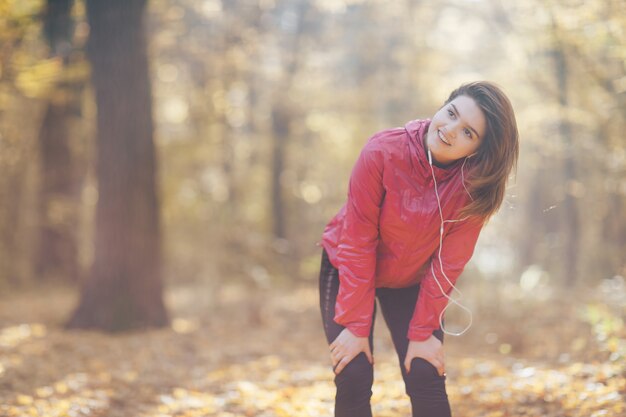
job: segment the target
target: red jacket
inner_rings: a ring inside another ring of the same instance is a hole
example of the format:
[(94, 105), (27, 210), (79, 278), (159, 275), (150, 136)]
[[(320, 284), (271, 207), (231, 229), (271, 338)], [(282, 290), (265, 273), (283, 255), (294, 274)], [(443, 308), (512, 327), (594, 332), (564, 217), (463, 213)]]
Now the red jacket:
[[(340, 284), (334, 320), (358, 336), (365, 337), (370, 334), (376, 287), (402, 288), (420, 283), (420, 291), (407, 336), (411, 340), (426, 340), (439, 326), (439, 316), (448, 301), (433, 278), (431, 264), (444, 291), (449, 295), (452, 289), (441, 272), (438, 258), (441, 220), (430, 166), (423, 139), (431, 121), (427, 119), (408, 122), (404, 127), (385, 130), (372, 136), (363, 148), (350, 177), (347, 202), (325, 227), (321, 243), (328, 253), (330, 262), (338, 269)], [(445, 222), (441, 259), (446, 276), (454, 283), (471, 257), (483, 223), (479, 219), (472, 218), (458, 222)], [(459, 210), (471, 200), (463, 186), (460, 171), (463, 161), (458, 161), (444, 169), (433, 165), (444, 219), (460, 219)], [(466, 179), (470, 164), (468, 160), (463, 168)]]

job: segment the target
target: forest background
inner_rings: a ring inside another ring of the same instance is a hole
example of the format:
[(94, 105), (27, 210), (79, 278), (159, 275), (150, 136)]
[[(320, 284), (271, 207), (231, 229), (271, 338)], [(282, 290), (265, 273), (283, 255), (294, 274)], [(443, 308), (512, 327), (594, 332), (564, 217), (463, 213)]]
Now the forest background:
[[(332, 407), (332, 378), (317, 305), (321, 231), (345, 200), (350, 171), (364, 142), (376, 131), (433, 115), (452, 89), (464, 82), (485, 79), (499, 83), (513, 101), (521, 137), (519, 168), (510, 183), (502, 210), (489, 222), (458, 285), (475, 321), (467, 335), (446, 338), (451, 402), (463, 416), (568, 415), (616, 416), (625, 411), (626, 297), (626, 6), (622, 0), (528, 0), (512, 2), (492, 0), (162, 0), (142, 1), (0, 0), (0, 404), (1, 415), (200, 415), (326, 415)], [(378, 320), (376, 347), (383, 359), (380, 374), (389, 375), (375, 392), (379, 416), (408, 411), (389, 339)], [(469, 317), (453, 306), (445, 316), (453, 331), (464, 329)]]

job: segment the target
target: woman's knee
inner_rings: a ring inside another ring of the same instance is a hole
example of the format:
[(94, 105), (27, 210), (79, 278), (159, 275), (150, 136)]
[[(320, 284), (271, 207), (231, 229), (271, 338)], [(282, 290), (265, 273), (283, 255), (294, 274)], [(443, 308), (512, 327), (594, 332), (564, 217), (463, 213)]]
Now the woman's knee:
[(365, 354), (361, 352), (347, 364), (339, 374), (335, 375), (335, 383), (339, 391), (342, 391), (346, 393), (365, 393), (369, 392), (371, 396), (371, 390), (373, 383), (373, 367)]
[(445, 387), (445, 376), (440, 376), (435, 366), (423, 358), (414, 358), (411, 362), (410, 372), (405, 377), (407, 394), (411, 395), (414, 392), (428, 388)]

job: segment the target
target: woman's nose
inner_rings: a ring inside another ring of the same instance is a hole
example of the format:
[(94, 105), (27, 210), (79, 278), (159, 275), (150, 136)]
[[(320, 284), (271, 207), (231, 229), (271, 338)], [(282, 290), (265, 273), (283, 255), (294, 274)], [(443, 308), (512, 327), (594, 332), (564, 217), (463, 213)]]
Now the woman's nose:
[(451, 125), (447, 133), (453, 138), (456, 138), (457, 134), (457, 130), (459, 130), (459, 124), (460, 123), (456, 122)]

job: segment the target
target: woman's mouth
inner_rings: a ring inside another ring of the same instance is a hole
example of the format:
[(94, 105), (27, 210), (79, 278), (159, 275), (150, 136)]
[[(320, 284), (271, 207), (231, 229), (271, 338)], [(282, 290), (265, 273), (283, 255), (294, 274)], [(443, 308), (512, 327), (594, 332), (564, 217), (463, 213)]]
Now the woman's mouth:
[(451, 146), (451, 143), (448, 142), (443, 134), (440, 130), (437, 130), (437, 133), (440, 140), (446, 144), (446, 145)]

